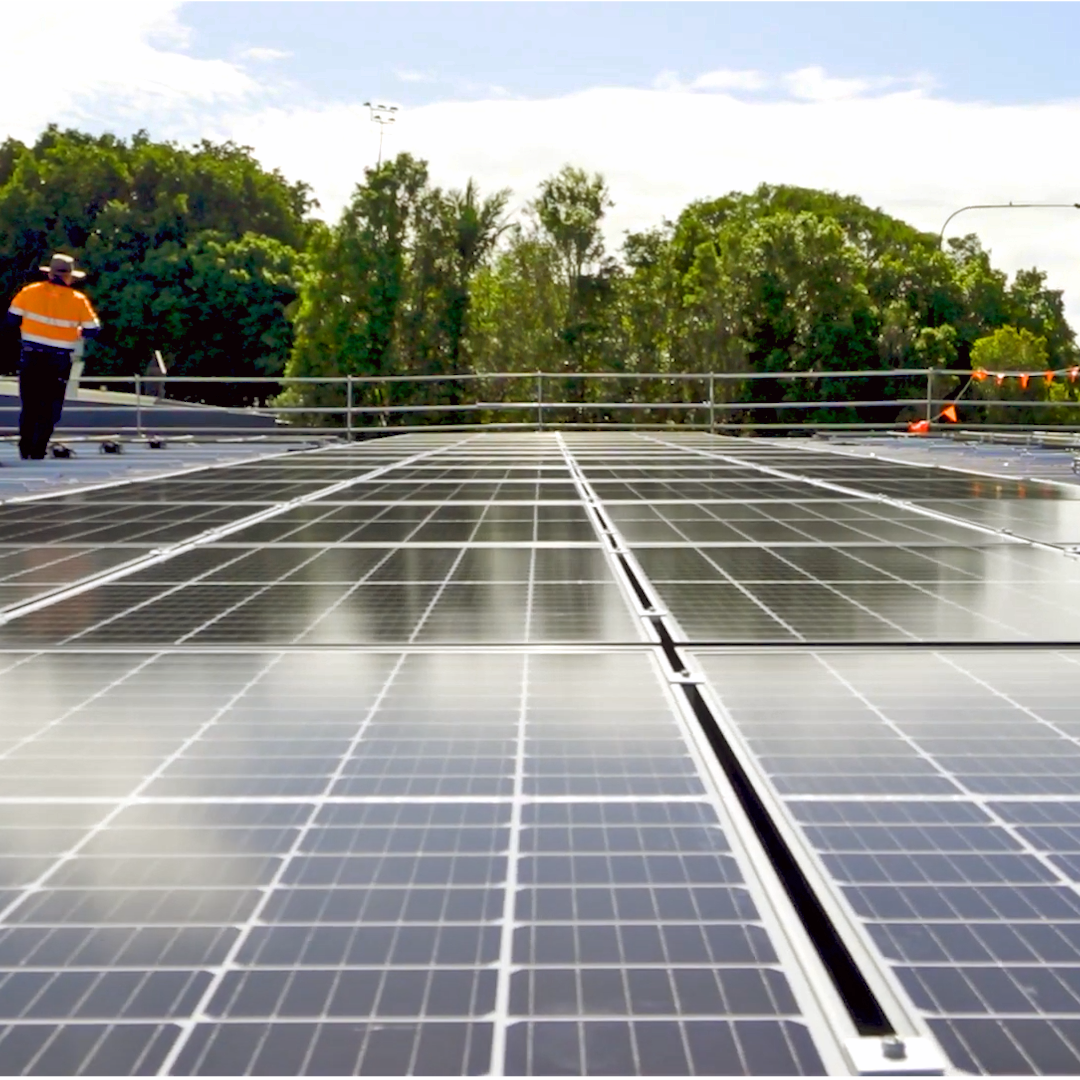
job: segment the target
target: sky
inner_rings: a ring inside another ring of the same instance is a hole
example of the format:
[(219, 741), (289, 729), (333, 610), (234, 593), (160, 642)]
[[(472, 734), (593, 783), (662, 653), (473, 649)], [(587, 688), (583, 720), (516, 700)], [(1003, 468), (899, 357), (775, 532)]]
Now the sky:
[(5, 10), (5, 61), (0, 70), (0, 136), (32, 141), (47, 123), (126, 135), (145, 128), (154, 139), (229, 139), (250, 146), (263, 164), (312, 185), (323, 216), (333, 220), (380, 151), (365, 100), (398, 105), (395, 124), (385, 129), (384, 153), (410, 152), (428, 161), (434, 183), (459, 187), (474, 176), (484, 192), (510, 187), (515, 211), (533, 197), (540, 181), (568, 162), (605, 175), (615, 204), (606, 223), (609, 246), (617, 248), (625, 232), (673, 219), (690, 200), (754, 189), (761, 182), (807, 185), (850, 194), (933, 233), (953, 210), (974, 203), (1064, 203), (1067, 208), (966, 211), (951, 224), (948, 235), (977, 232), (998, 266), (1010, 273), (1037, 264), (1064, 293), (1071, 322), (1080, 331), (1080, 176), (1080, 79), (1076, 60), (1080, 7), (1070, 3), (549, 3), (97, 2), (94, 7), (53, 0)]

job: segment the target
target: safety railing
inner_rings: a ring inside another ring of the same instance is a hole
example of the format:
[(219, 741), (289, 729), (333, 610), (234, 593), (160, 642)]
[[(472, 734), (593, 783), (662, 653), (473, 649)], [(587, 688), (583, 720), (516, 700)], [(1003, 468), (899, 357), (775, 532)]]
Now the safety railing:
[[(1080, 383), (1072, 396), (1051, 400), (1036, 385), (1028, 395), (995, 395), (993, 386), (971, 384), (971, 370), (929, 369), (765, 373), (761, 372), (508, 372), (420, 375), (310, 377), (84, 376), (81, 387), (69, 390), (61, 431), (71, 435), (113, 434), (140, 437), (167, 433), (214, 437), (334, 436), (349, 439), (438, 427), (451, 430), (596, 428), (681, 428), (727, 434), (817, 432), (906, 431), (914, 420), (975, 431), (1073, 430), (1080, 422)], [(0, 380), (0, 435), (16, 432), (19, 408), (15, 380)], [(940, 418), (949, 404), (960, 411), (955, 424)], [(246, 407), (228, 403), (239, 399), (251, 402)]]

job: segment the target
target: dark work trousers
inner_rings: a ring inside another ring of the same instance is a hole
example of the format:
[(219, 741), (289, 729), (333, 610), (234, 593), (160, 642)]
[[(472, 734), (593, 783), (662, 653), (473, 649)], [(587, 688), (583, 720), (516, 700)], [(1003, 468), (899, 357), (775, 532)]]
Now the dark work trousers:
[(20, 356), (19, 381), (22, 406), (20, 417), (20, 453), (23, 458), (43, 459), (54, 429), (61, 416), (72, 361), (70, 351), (23, 343)]

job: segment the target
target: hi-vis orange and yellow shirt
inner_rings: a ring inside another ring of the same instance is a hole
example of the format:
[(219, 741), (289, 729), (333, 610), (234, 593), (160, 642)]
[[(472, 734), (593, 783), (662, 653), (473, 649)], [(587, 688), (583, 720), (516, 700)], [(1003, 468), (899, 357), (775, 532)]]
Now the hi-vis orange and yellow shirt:
[(86, 295), (70, 287), (49, 282), (38, 282), (25, 287), (15, 296), (9, 309), (10, 314), (22, 317), (21, 334), (23, 341), (63, 349), (73, 349), (83, 329), (96, 330), (101, 325)]

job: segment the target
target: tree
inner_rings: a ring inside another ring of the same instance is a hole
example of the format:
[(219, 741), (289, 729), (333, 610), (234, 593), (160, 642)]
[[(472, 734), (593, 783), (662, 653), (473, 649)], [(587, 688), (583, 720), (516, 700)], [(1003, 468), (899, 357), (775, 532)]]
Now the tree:
[[(466, 391), (449, 376), (466, 373), (472, 279), (491, 253), (503, 227), (501, 219), (509, 195), (503, 191), (484, 199), (471, 179), (463, 192), (444, 192), (430, 184), (426, 163), (405, 154), (367, 171), (337, 226), (322, 233), (313, 245), (296, 315), (296, 342), (288, 367), (289, 376), (396, 375), (448, 376), (439, 382), (390, 384), (371, 389), (360, 383), (355, 403), (377, 408), (392, 405), (452, 405), (461, 403)], [(324, 405), (344, 404), (341, 387), (318, 394), (303, 387), (282, 400)], [(442, 419), (463, 419), (461, 415), (443, 411)]]
[(452, 369), (457, 370), (460, 361), (462, 345), (467, 336), (470, 299), (470, 284), (474, 275), (491, 253), (500, 237), (508, 228), (504, 216), (510, 193), (508, 189), (501, 190), (486, 198), (481, 199), (476, 183), (470, 178), (463, 192), (451, 191), (443, 204), (448, 226), (453, 242), (453, 274), (447, 290), (446, 319), (449, 341), (449, 359)]
[(1021, 330), (1028, 330), (1046, 340), (1048, 366), (1056, 368), (1070, 366), (1076, 362), (1078, 356), (1074, 335), (1066, 319), (1061, 290), (1053, 290), (1045, 288), (1046, 274), (1035, 268), (1018, 271), (1008, 291), (1009, 323)]
[[(603, 313), (614, 293), (614, 280), (619, 272), (614, 260), (605, 259), (601, 223), (607, 209), (613, 205), (605, 181), (599, 173), (590, 175), (581, 169), (566, 164), (555, 176), (544, 181), (531, 207), (540, 230), (555, 251), (566, 295), (565, 317), (559, 332), (564, 344), (562, 368), (572, 373), (594, 370), (604, 365), (601, 358), (610, 352), (603, 349), (603, 334), (607, 326)], [(586, 382), (581, 379), (567, 379), (562, 390), (568, 400), (583, 400), (588, 396)]]
[(600, 224), (607, 208), (613, 205), (601, 174), (589, 175), (583, 170), (567, 165), (559, 173), (543, 182), (533, 206), (540, 224), (554, 244), (562, 263), (568, 291), (569, 308), (573, 309), (576, 296), (576, 286), (589, 264), (599, 262), (603, 254), (604, 247)]
[[(975, 341), (971, 351), (971, 364), (973, 368), (995, 373), (1008, 371), (1041, 372), (1047, 368), (1049, 354), (1046, 339), (1027, 330), (1006, 325)], [(1020, 379), (1007, 378), (1000, 383), (993, 378), (974, 383), (979, 397), (996, 402), (1015, 402), (1045, 399), (1045, 382), (1037, 375), (1025, 385)], [(984, 421), (991, 423), (1038, 423), (1047, 421), (1047, 412), (1037, 407), (1022, 408), (1015, 405), (994, 404), (983, 410)]]
[[(142, 131), (129, 140), (62, 130), (52, 126), (30, 148), (10, 139), (0, 147), (0, 288), (8, 297), (36, 274), (36, 268), (55, 248), (70, 251), (90, 271), (86, 287), (102, 317), (104, 332), (87, 350), (87, 372), (102, 374), (142, 373), (155, 348), (176, 361), (178, 371), (222, 376), (282, 372), (292, 340), (285, 311), (294, 300), (303, 251), (313, 227), (307, 216), (314, 205), (308, 187), (261, 168), (247, 148), (204, 141), (189, 149), (153, 141)], [(208, 392), (192, 385), (179, 391), (184, 396), (240, 405), (253, 398), (252, 388), (219, 386)]]
[[(286, 313), (296, 297), (302, 261), (290, 247), (269, 237), (249, 232), (238, 239), (227, 239), (222, 235), (204, 231), (190, 253), (190, 277), (186, 283), (194, 299), (189, 305), (186, 334), (187, 354), (176, 357), (170, 371), (177, 375), (214, 376), (224, 370), (243, 376), (281, 376), (292, 346), (292, 328)], [(201, 384), (195, 387), (201, 400), (225, 404), (262, 402), (279, 388), (274, 384)]]
[(956, 281), (961, 291), (960, 310), (953, 321), (958, 333), (958, 360), (964, 367), (970, 362), (971, 350), (975, 341), (1007, 323), (1011, 314), (1007, 286), (1007, 275), (992, 268), (988, 254), (981, 246), (976, 236), (972, 234), (959, 239), (955, 238), (949, 240)]
[(515, 226), (509, 233), (509, 242), (475, 275), (472, 291), (472, 319), (468, 349), (476, 371), (557, 371), (563, 362), (564, 351), (560, 331), (566, 320), (567, 295), (562, 283), (558, 254), (548, 240), (540, 234), (533, 223), (524, 227)]
[(1041, 371), (1046, 368), (1049, 354), (1045, 337), (1038, 336), (1026, 329), (1018, 329), (1011, 325), (1006, 325), (975, 341), (971, 351), (971, 367), (992, 371), (1011, 370)]

